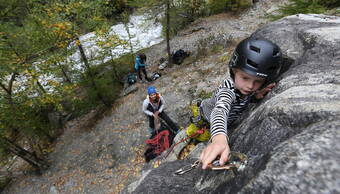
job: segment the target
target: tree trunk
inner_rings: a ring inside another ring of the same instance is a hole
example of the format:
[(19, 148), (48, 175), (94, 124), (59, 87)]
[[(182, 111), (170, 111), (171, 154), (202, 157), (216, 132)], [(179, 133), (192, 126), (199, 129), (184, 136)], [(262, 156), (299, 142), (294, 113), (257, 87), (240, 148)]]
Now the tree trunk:
[(57, 63), (61, 70), (62, 74), (64, 78), (64, 82), (65, 81), (68, 83), (72, 83), (71, 79), (69, 77), (66, 72), (64, 68), (64, 66), (59, 63)]
[(132, 39), (128, 24), (129, 24), (129, 17), (128, 19), (129, 15), (126, 13), (124, 13), (124, 14), (123, 18), (124, 16), (123, 22), (124, 20), (124, 25), (126, 32), (127, 32), (129, 41), (130, 53), (133, 54), (133, 46), (131, 40)]
[(12, 73), (11, 78), (9, 81), (8, 86), (8, 88), (6, 88), (6, 86), (0, 82), (0, 87), (6, 92), (8, 101), (10, 105), (13, 105), (12, 93), (12, 89), (13, 83), (14, 82), (17, 75), (17, 73)]
[(41, 170), (48, 168), (48, 164), (44, 160), (40, 159), (34, 154), (26, 150), (14, 142), (10, 140), (5, 137), (1, 137), (0, 141), (1, 141), (6, 145), (6, 149), (11, 153), (21, 158), (40, 171)]
[[(96, 93), (97, 97), (105, 106), (110, 107), (111, 107), (111, 104), (105, 100), (98, 89), (98, 88), (94, 80), (94, 76), (93, 75), (88, 61), (83, 48), (81, 44), (79, 42), (78, 48), (80, 52), (82, 61), (83, 61), (86, 69), (86, 71), (90, 80), (91, 86)], [(80, 42), (79, 38), (77, 36), (76, 40)]]
[(36, 82), (40, 90), (45, 94), (46, 94), (46, 91), (38, 80)]
[(125, 29), (128, 35), (129, 42), (131, 62), (132, 60), (133, 62), (135, 58), (134, 57), (133, 53), (134, 53), (132, 41), (131, 40), (132, 38), (128, 24), (129, 24), (129, 15), (127, 11), (125, 11), (123, 15), (123, 20)]
[(170, 0), (167, 0), (166, 5), (167, 3), (166, 7), (167, 5), (166, 14), (166, 42), (167, 46), (168, 60), (168, 64), (171, 65), (172, 63), (170, 48)]

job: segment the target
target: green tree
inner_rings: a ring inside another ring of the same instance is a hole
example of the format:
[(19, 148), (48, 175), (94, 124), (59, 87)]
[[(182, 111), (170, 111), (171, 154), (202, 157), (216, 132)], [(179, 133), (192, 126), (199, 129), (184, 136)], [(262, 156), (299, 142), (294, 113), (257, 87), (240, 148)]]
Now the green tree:
[[(20, 2), (13, 0), (11, 6), (7, 6), (8, 12), (3, 13), (0, 22), (0, 93), (2, 98), (0, 100), (0, 145), (6, 150), (21, 157), (35, 167), (40, 168), (47, 165), (41, 163), (41, 158), (34, 154), (35, 150), (31, 152), (19, 146), (18, 141), (23, 138), (29, 141), (38, 142), (42, 139), (54, 140), (51, 134), (51, 126), (49, 122), (48, 113), (62, 110), (62, 99), (65, 95), (73, 98), (70, 91), (74, 90), (74, 85), (70, 82), (74, 76), (67, 73), (70, 69), (64, 57), (60, 57), (60, 53), (65, 53), (69, 44), (74, 41), (80, 51), (82, 47), (78, 38), (80, 33), (89, 29), (95, 28), (104, 22), (98, 15), (91, 13), (93, 3), (89, 1), (86, 5), (83, 1), (77, 2), (69, 1), (65, 4), (62, 4), (58, 1), (45, 2), (41, 1), (27, 1), (24, 7), (25, 8), (24, 17), (15, 17), (20, 11), (13, 5)], [(84, 63), (88, 74), (94, 81), (94, 78), (91, 73), (89, 64), (86, 60)], [(65, 81), (57, 81), (61, 76)], [(95, 90), (97, 85), (92, 85)], [(84, 55), (83, 59), (88, 59)]]
[(133, 45), (131, 39), (132, 41), (133, 36), (130, 31), (129, 24), (129, 16), (130, 16), (128, 12), (126, 11), (124, 11), (121, 16), (121, 20), (123, 21), (124, 27), (128, 35), (128, 43), (130, 50), (130, 54), (132, 58), (133, 61), (134, 59), (133, 55), (134, 51)]
[(40, 113), (40, 108), (45, 105), (39, 105), (39, 107), (35, 107), (30, 104), (32, 100), (32, 95), (37, 94), (37, 96), (45, 96), (39, 93), (47, 93), (38, 79), (38, 74), (34, 71), (31, 60), (40, 55), (47, 45), (43, 44), (33, 44), (39, 41), (30, 35), (34, 34), (38, 37), (42, 36), (49, 37), (42, 31), (35, 31), (41, 27), (32, 22), (33, 18), (27, 17), (25, 21), (21, 21), (21, 25), (16, 25), (11, 22), (2, 21), (0, 25), (1, 30), (0, 43), (0, 93), (2, 97), (0, 100), (0, 145), (6, 150), (13, 154), (17, 155), (27, 161), (37, 168), (47, 167), (44, 161), (32, 152), (25, 149), (15, 142), (21, 135), (27, 139), (37, 138), (38, 136), (52, 139), (48, 130), (48, 123)]
[(58, 41), (58, 46), (61, 48), (65, 48), (69, 45), (71, 41), (75, 41), (75, 44), (80, 54), (83, 65), (84, 72), (83, 79), (87, 79), (89, 82), (83, 82), (89, 84), (95, 94), (96, 98), (104, 104), (105, 106), (110, 107), (110, 101), (106, 100), (98, 85), (95, 80), (95, 75), (93, 72), (91, 62), (96, 59), (89, 58), (86, 54), (85, 50), (79, 38), (81, 33), (85, 31), (99, 29), (107, 22), (102, 13), (100, 5), (102, 5), (102, 1), (96, 0), (98, 1), (85, 1), (87, 2), (79, 1), (64, 1), (62, 5), (57, 1), (51, 2), (48, 7), (44, 9), (46, 14), (50, 19), (49, 23), (54, 22), (55, 29), (56, 33), (60, 35), (60, 39)]

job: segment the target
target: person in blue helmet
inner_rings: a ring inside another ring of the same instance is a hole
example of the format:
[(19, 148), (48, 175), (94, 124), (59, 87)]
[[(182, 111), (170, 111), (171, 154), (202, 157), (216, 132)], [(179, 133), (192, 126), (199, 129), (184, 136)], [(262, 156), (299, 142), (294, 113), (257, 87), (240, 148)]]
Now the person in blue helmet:
[(143, 81), (142, 77), (142, 73), (144, 74), (145, 80), (150, 81), (148, 82), (153, 81), (147, 76), (146, 67), (145, 69), (146, 55), (143, 53), (139, 53), (141, 54), (137, 54), (135, 63), (134, 68), (137, 73), (140, 80), (141, 81)]
[(211, 98), (201, 101), (200, 108), (202, 116), (206, 121), (210, 123), (210, 130), (211, 136), (210, 143), (202, 152), (200, 156), (200, 160), (202, 163), (202, 168), (205, 169), (214, 160), (219, 157), (219, 162), (222, 166), (227, 161), (230, 153), (230, 149), (228, 143), (228, 130), (230, 126), (241, 114), (247, 107), (251, 100), (262, 99), (275, 85), (274, 81), (278, 76), (280, 72), (282, 64), (282, 53), (279, 47), (270, 41), (265, 39), (259, 39), (250, 37), (245, 39), (238, 44), (229, 63), (229, 68), (231, 76), (231, 79), (226, 79), (217, 89)]
[(147, 116), (149, 120), (149, 130), (151, 134), (154, 134), (155, 130), (155, 125), (154, 123), (155, 119), (161, 118), (170, 128), (173, 132), (177, 133), (179, 129), (179, 128), (170, 118), (164, 111), (165, 103), (164, 98), (158, 93), (157, 92), (155, 87), (154, 86), (150, 86), (146, 89), (148, 94), (146, 98), (143, 103), (142, 109), (143, 111)]

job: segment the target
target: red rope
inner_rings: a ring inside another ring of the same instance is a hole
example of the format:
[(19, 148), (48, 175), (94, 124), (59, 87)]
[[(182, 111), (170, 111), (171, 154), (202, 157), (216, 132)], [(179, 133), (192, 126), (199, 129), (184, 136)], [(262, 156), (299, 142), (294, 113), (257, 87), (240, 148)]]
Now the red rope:
[(156, 146), (155, 153), (158, 154), (162, 153), (164, 151), (170, 147), (168, 138), (169, 134), (170, 133), (166, 130), (163, 131), (159, 133), (157, 131), (157, 135), (152, 139), (149, 139), (145, 141), (145, 143), (150, 145), (154, 145)]

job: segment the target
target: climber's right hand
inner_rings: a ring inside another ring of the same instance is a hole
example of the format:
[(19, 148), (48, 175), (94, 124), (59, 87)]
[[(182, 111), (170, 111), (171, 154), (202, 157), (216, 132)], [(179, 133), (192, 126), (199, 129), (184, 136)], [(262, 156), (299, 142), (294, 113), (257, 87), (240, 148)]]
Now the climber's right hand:
[(202, 164), (202, 169), (206, 169), (208, 165), (209, 164), (211, 164), (219, 155), (220, 157), (219, 161), (220, 165), (224, 165), (228, 160), (228, 157), (230, 153), (230, 149), (228, 144), (227, 137), (223, 134), (218, 134), (212, 138), (212, 142), (204, 149), (200, 156), (200, 160)]

